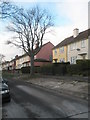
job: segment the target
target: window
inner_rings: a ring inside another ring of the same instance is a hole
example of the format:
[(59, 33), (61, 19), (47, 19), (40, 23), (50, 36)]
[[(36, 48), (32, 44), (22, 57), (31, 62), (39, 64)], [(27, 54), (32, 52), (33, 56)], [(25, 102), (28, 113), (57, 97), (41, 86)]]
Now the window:
[(72, 43), (70, 46), (70, 50), (75, 50), (76, 48), (76, 43)]
[(54, 51), (55, 55), (57, 54), (57, 50)]
[(61, 58), (60, 61), (61, 62), (65, 62), (65, 58)]
[(60, 53), (63, 53), (64, 51), (64, 47), (61, 47), (60, 49)]
[(82, 40), (81, 42), (81, 46), (82, 48), (85, 47), (85, 40)]
[(72, 58), (71, 56), (71, 64), (76, 64), (76, 62), (77, 56), (73, 56)]
[(52, 55), (50, 55), (49, 58), (50, 61), (52, 61)]

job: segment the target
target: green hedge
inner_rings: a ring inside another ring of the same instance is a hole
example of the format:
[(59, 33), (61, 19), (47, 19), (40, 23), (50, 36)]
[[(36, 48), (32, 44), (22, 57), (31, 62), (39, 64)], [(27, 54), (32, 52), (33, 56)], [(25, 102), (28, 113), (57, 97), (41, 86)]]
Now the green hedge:
[(52, 63), (51, 65), (47, 65), (40, 67), (35, 68), (35, 72), (43, 74), (52, 74)]
[[(30, 73), (30, 66), (26, 66), (28, 67), (23, 67), (21, 68), (21, 72), (25, 74), (28, 73)], [(34, 67), (35, 73), (39, 73), (40, 71), (40, 67)]]
[(63, 75), (67, 73), (67, 71), (66, 66), (70, 64), (69, 62), (65, 63), (54, 63), (53, 66), (53, 75)]
[[(40, 67), (35, 67), (34, 70), (35, 68), (35, 73), (39, 73), (49, 75), (63, 75), (67, 74), (72, 75), (81, 75), (86, 76), (90, 75), (90, 71), (89, 73), (90, 69), (90, 60), (77, 60), (76, 63), (78, 64), (70, 64), (69, 62), (65, 63), (56, 63), (47, 65)], [(21, 69), (22, 73), (30, 73), (30, 67), (24, 67)]]
[(90, 75), (90, 71), (89, 73), (90, 69), (90, 60), (78, 60), (77, 59), (76, 64), (72, 65), (68, 65), (67, 68), (67, 73), (71, 75), (73, 75), (73, 74), (86, 76)]
[(90, 69), (90, 60), (77, 60), (76, 63), (77, 65), (81, 65), (79, 66), (83, 69), (81, 70), (86, 70)]
[(53, 63), (55, 64), (46, 65), (39, 68), (38, 67), (38, 72), (42, 74), (56, 75), (62, 75), (66, 74), (67, 70), (66, 72), (66, 66), (70, 63)]
[(21, 70), (22, 73), (30, 73), (30, 67), (29, 66), (27, 67), (22, 67)]
[(68, 65), (67, 68), (67, 73), (71, 75), (76, 74), (80, 75), (82, 71), (82, 67), (81, 69), (80, 65), (74, 64), (70, 65)]

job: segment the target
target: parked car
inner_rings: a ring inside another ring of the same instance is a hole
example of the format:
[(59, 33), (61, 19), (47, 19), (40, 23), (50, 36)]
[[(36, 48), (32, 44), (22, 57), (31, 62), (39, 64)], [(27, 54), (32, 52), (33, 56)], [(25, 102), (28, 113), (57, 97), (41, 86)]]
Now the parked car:
[(8, 81), (6, 79), (2, 79), (2, 83), (4, 83), (8, 84)]
[(10, 91), (8, 86), (3, 80), (0, 84), (0, 93), (2, 96), (2, 102), (10, 102), (11, 98), (10, 95)]

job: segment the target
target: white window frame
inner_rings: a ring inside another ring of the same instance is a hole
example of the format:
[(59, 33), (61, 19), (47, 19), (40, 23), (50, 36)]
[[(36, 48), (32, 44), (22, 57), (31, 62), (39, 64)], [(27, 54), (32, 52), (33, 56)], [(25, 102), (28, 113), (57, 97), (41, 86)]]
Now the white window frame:
[(72, 43), (71, 45), (70, 43), (70, 49), (71, 51), (76, 49), (76, 43)]
[(85, 40), (81, 40), (81, 48), (85, 48)]
[(72, 56), (71, 59), (71, 64), (76, 64), (77, 56)]

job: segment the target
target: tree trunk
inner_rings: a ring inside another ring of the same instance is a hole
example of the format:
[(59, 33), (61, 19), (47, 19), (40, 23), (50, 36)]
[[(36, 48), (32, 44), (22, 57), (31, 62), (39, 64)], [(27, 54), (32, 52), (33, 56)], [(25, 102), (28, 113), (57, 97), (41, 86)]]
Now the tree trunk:
[(32, 54), (30, 58), (31, 60), (30, 72), (30, 76), (33, 76), (34, 74), (34, 55)]

